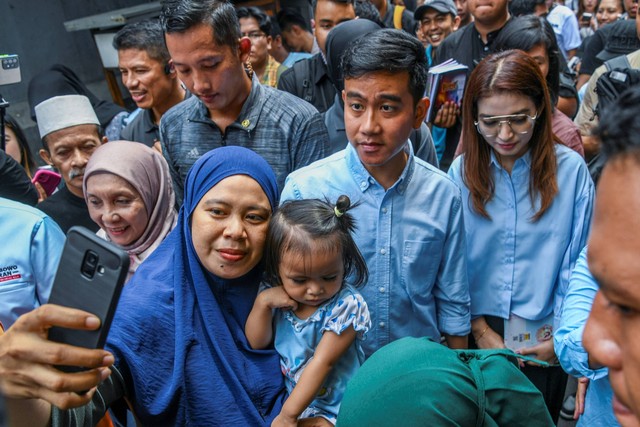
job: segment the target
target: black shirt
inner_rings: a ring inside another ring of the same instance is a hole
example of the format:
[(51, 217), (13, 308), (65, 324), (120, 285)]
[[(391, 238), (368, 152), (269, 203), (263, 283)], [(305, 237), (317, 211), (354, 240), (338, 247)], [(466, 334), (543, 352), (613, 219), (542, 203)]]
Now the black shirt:
[[(159, 132), (159, 127), (155, 123), (153, 118), (151, 109), (141, 109), (138, 113), (133, 112), (137, 115), (121, 130), (120, 138), (124, 140), (139, 142), (153, 148), (155, 142), (160, 141)], [(186, 89), (184, 100), (188, 99), (192, 94)]]
[(298, 61), (293, 66), (282, 73), (278, 83), (277, 88), (290, 93), (312, 104), (321, 113), (325, 112), (333, 103), (334, 96), (337, 92), (330, 79), (328, 73), (328, 69), (320, 52), (312, 57)]
[(22, 166), (4, 151), (0, 149), (0, 197), (5, 198), (33, 206), (35, 206), (38, 200), (38, 195), (37, 191), (31, 182), (26, 172)]
[(121, 132), (120, 138), (127, 141), (133, 141), (145, 144), (150, 147), (153, 147), (154, 143), (159, 140), (159, 129), (152, 119), (152, 111), (149, 109), (143, 109), (131, 120)]
[[(487, 34), (487, 43), (485, 44), (482, 39), (480, 34), (472, 23), (449, 35), (436, 50), (435, 64), (439, 64), (451, 58), (455, 59), (459, 63), (469, 66), (468, 76), (482, 59), (492, 53), (492, 44), (502, 29), (506, 27), (511, 21), (510, 19), (502, 28)], [(453, 160), (460, 137), (461, 133), (461, 120), (458, 119), (455, 126), (448, 129), (446, 135), (445, 151), (440, 162), (440, 169), (446, 172)]]
[(455, 59), (457, 62), (469, 66), (469, 75), (478, 63), (485, 57), (492, 52), (492, 43), (500, 32), (511, 21), (508, 21), (502, 28), (487, 34), (487, 43), (485, 44), (476, 28), (473, 24), (467, 25), (447, 37), (436, 50), (435, 64), (439, 64), (451, 58)]
[(58, 191), (37, 205), (36, 207), (48, 215), (58, 224), (65, 234), (71, 227), (76, 225), (85, 227), (94, 232), (99, 231), (99, 226), (90, 218), (88, 208), (84, 199), (76, 196), (67, 189), (66, 185), (61, 187)]

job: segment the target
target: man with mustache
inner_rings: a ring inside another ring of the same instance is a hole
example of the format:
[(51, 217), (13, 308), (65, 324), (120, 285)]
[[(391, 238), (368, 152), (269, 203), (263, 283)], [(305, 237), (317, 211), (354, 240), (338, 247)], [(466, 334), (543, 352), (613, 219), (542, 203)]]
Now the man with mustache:
[(102, 137), (98, 119), (87, 97), (80, 95), (65, 95), (51, 98), (38, 104), (35, 108), (39, 132), (42, 139), (43, 147), (39, 152), (42, 159), (61, 174), (65, 185), (50, 197), (38, 204), (37, 208), (49, 215), (61, 228), (65, 233), (74, 225), (83, 226), (93, 231), (98, 231), (98, 226), (91, 219), (84, 199), (82, 185), (85, 167), (93, 151), (108, 139)]

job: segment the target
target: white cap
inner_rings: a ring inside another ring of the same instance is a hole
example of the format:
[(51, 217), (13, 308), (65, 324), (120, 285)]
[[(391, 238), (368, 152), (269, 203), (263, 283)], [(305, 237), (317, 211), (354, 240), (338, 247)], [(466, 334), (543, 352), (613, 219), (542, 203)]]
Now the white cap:
[(42, 102), (35, 107), (35, 111), (40, 137), (42, 138), (51, 133), (62, 129), (85, 124), (94, 124), (99, 126), (99, 121), (88, 98), (81, 95), (65, 95), (51, 98)]

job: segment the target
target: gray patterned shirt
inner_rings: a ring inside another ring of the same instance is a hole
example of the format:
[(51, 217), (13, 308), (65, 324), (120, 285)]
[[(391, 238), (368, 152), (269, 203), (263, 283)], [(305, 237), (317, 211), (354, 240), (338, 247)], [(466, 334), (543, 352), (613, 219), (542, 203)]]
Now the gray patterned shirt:
[(168, 163), (174, 184), (177, 204), (182, 204), (184, 183), (189, 169), (201, 156), (212, 149), (227, 145), (241, 146), (252, 149), (263, 157), (273, 168), (278, 180), (278, 188), (282, 190), (286, 176), (292, 171), (325, 157), (328, 145), (328, 135), (322, 117), (312, 105), (290, 94), (262, 85), (254, 77), (250, 94), (242, 107), (239, 117), (222, 132), (210, 118), (207, 108), (195, 95), (170, 109), (162, 118), (160, 125), (160, 137), (164, 156)]

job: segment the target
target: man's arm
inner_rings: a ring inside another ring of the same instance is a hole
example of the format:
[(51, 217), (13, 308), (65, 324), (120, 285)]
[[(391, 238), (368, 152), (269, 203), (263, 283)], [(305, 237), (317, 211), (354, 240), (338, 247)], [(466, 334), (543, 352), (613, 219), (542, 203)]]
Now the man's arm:
[(434, 289), (434, 296), (436, 300), (438, 327), (442, 334), (458, 337), (447, 341), (451, 345), (463, 345), (462, 337), (466, 337), (471, 331), (470, 314), (470, 298), (467, 274), (466, 255), (466, 239), (463, 221), (460, 190), (451, 203), (447, 232), (445, 239), (441, 261)]
[(599, 379), (607, 375), (607, 369), (590, 366), (588, 354), (584, 348), (582, 341), (582, 334), (598, 289), (597, 283), (589, 271), (587, 263), (587, 248), (585, 247), (582, 252), (570, 279), (568, 290), (564, 300), (560, 324), (554, 335), (555, 351), (559, 361), (565, 371), (571, 375), (578, 377), (583, 376), (593, 379)]

